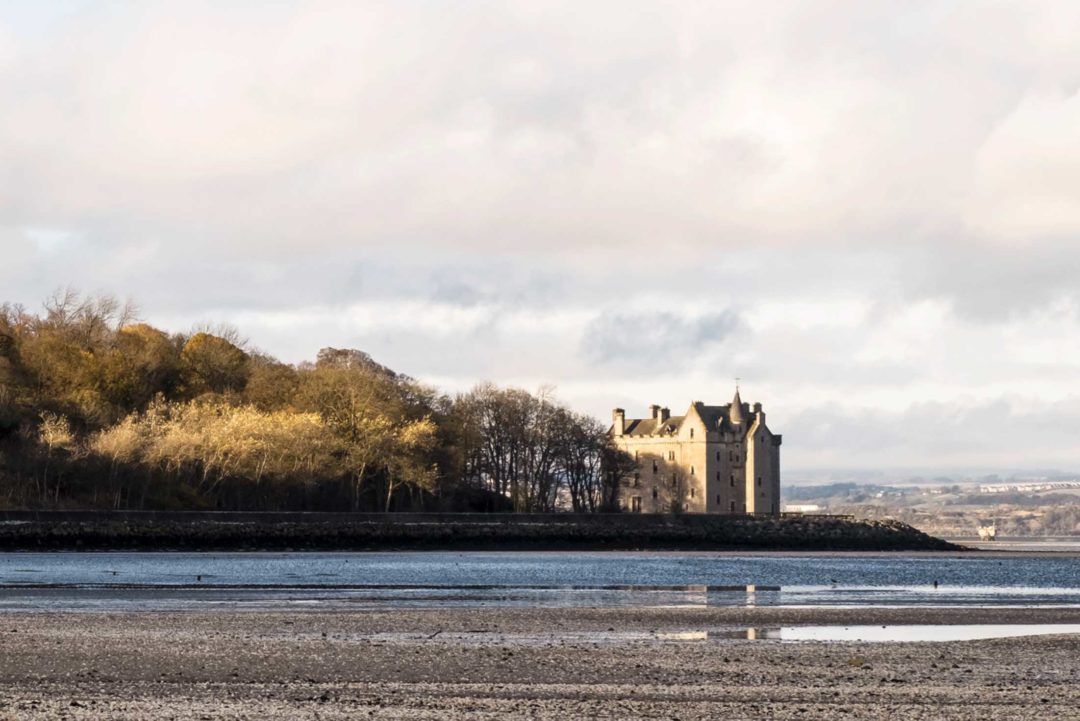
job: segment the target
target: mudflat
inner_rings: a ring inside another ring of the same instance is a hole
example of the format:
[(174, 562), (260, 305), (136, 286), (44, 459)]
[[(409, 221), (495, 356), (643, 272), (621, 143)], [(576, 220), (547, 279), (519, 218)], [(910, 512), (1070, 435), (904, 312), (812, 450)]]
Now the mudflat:
[(315, 611), (238, 611), (159, 613), (6, 614), (0, 617), (0, 719), (272, 719), (506, 719), (642, 718), (807, 719), (1080, 719), (1080, 636), (1068, 635), (937, 643), (789, 642), (736, 639), (746, 628), (805, 624), (1080, 623), (1080, 609), (886, 609), (690, 608), (483, 609)]

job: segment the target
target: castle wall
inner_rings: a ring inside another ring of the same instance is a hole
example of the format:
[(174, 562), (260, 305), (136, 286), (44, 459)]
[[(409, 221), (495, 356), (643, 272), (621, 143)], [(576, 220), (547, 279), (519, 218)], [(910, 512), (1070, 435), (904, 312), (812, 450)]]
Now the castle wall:
[(629, 437), (616, 438), (616, 445), (636, 458), (638, 465), (635, 477), (630, 479), (623, 488), (621, 503), (626, 510), (632, 510), (632, 497), (641, 498), (641, 512), (660, 513), (672, 512), (676, 506), (683, 512), (707, 512), (705, 475), (707, 466), (707, 443), (703, 440), (673, 437)]
[(774, 436), (759, 422), (753, 425), (747, 436), (747, 461), (745, 479), (746, 512), (779, 514), (779, 447)]
[(657, 436), (616, 438), (616, 445), (632, 455), (637, 461), (636, 479), (632, 477), (624, 488), (622, 504), (627, 510), (632, 510), (632, 497), (641, 497), (641, 512), (672, 512), (675, 503), (685, 512), (732, 513), (745, 513), (746, 489), (746, 454), (744, 444), (733, 438), (719, 440), (719, 434), (712, 434), (714, 438), (696, 439)]
[(741, 442), (730, 434), (725, 438), (716, 433), (717, 440), (710, 444), (709, 455), (709, 503), (708, 512), (719, 513), (742, 513), (745, 500), (745, 449)]

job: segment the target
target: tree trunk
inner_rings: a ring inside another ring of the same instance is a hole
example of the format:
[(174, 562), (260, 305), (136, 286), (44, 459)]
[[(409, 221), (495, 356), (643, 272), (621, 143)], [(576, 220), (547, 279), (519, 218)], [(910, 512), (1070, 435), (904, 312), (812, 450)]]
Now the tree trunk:
[(392, 479), (388, 479), (387, 484), (387, 494), (386, 501), (385, 512), (390, 512), (391, 504), (393, 495), (395, 488), (395, 484)]

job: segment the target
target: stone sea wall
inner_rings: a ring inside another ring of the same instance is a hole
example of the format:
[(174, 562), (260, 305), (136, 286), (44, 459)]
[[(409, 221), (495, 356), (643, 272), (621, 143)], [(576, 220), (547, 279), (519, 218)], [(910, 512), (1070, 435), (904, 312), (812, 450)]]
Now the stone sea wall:
[(308, 514), (40, 512), (0, 512), (0, 550), (524, 550), (814, 550), (845, 551), (960, 550), (955, 546), (894, 520), (858, 521), (835, 517), (770, 517), (687, 515), (371, 514)]

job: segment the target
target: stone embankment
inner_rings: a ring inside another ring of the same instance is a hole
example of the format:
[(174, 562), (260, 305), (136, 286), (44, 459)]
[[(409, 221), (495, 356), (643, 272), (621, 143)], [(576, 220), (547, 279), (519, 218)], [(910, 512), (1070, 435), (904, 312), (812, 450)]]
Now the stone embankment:
[(835, 517), (768, 517), (685, 515), (383, 514), (210, 513), (0, 512), (0, 551), (23, 550), (599, 550), (656, 551), (689, 550), (884, 551), (957, 550), (962, 548), (894, 520), (860, 521)]

